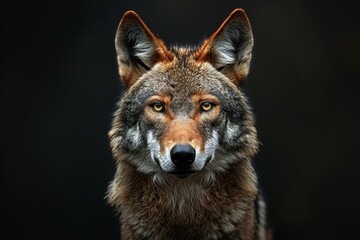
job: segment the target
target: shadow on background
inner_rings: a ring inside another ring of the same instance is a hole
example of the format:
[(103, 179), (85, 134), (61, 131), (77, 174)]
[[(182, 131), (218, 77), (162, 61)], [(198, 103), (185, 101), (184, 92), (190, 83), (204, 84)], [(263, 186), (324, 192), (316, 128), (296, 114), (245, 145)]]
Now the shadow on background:
[(269, 210), (269, 219), (274, 229), (275, 239), (353, 239), (358, 236), (360, 164), (358, 151), (359, 137), (359, 65), (360, 61), (359, 1), (257, 1), (131, 1), (29, 1), (1, 3), (1, 31), (3, 43), (1, 47), (1, 193), (1, 239), (16, 239), (20, 237), (28, 239), (119, 239), (118, 220), (112, 208), (106, 205), (104, 198), (108, 182), (112, 179), (115, 168), (108, 145), (107, 134), (115, 104), (121, 93), (114, 48), (114, 37), (117, 25), (124, 12), (129, 9), (136, 10), (152, 30), (167, 43), (178, 44), (185, 43), (198, 44), (213, 32), (234, 8), (241, 7), (245, 9), (252, 24), (255, 42), (251, 73), (245, 88), (256, 113), (258, 132), (262, 143), (261, 152), (255, 161), (265, 193)]

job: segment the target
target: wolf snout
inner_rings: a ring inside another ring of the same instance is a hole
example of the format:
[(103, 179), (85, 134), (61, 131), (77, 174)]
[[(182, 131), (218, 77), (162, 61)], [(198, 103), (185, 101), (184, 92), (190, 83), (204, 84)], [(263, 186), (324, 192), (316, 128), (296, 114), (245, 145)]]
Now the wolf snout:
[(195, 149), (189, 144), (177, 144), (175, 145), (174, 145), (170, 152), (171, 159), (175, 166), (181, 168), (186, 168), (191, 166), (195, 159)]

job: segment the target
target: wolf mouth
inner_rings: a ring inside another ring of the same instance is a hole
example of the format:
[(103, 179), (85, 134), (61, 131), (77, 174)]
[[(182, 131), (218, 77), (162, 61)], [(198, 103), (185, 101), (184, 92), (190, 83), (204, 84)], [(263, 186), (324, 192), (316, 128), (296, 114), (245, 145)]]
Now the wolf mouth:
[[(192, 169), (191, 167), (187, 168), (180, 168), (176, 167), (173, 171), (167, 172), (168, 174), (173, 175), (179, 178), (185, 178), (196, 173), (197, 171)], [(160, 165), (159, 159), (156, 157), (153, 159)]]
[[(190, 166), (191, 167), (175, 167), (172, 171), (166, 172), (169, 174), (174, 176), (178, 178), (186, 178), (199, 172), (199, 170), (194, 169)], [(206, 160), (205, 162), (208, 163), (211, 159), (213, 157), (209, 156)]]
[(180, 170), (176, 170), (168, 173), (172, 175), (173, 175), (179, 178), (185, 178), (190, 176), (196, 173), (198, 171), (195, 171), (190, 169), (186, 170), (188, 169), (178, 169)]

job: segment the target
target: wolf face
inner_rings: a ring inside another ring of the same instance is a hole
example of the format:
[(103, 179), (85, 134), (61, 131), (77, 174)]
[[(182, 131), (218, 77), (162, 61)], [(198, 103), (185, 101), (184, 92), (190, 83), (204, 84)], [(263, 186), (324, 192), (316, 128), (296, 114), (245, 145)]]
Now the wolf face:
[(251, 27), (243, 10), (237, 8), (225, 21), (215, 33), (197, 48), (166, 47), (164, 43), (153, 34), (136, 13), (130, 11), (125, 14), (121, 21), (116, 34), (116, 47), (120, 75), (126, 89), (114, 117), (112, 128), (109, 135), (114, 156), (119, 163), (125, 162), (136, 167), (139, 172), (152, 175), (155, 179), (160, 176), (173, 176), (183, 178), (201, 174), (208, 179), (212, 179), (218, 172), (225, 171), (232, 162), (251, 158), (257, 152), (258, 144), (251, 110), (244, 95), (240, 90), (240, 86), (248, 74), (253, 42)]

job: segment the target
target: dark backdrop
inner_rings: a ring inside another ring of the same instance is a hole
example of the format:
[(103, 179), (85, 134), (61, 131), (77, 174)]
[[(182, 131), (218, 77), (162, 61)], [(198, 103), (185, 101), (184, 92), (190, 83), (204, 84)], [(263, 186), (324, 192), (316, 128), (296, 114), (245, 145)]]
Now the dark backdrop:
[(139, 13), (151, 29), (168, 43), (199, 43), (213, 32), (235, 7), (245, 8), (252, 24), (255, 40), (252, 68), (245, 89), (255, 111), (259, 136), (262, 142), (261, 151), (255, 161), (267, 199), (270, 223), (273, 227), (275, 239), (354, 239), (359, 237), (360, 165), (358, 149), (359, 139), (359, 65), (360, 61), (359, 12), (359, 1), (328, 1), (296, 0), (290, 1), (210, 0), (198, 1), (141, 0), (115, 1), (10, 1), (1, 3), (1, 181), (0, 189), (1, 209), (0, 239), (119, 239), (118, 220), (112, 208), (107, 205), (104, 198), (108, 182), (112, 179), (115, 168), (108, 145), (107, 134), (115, 104), (121, 93), (114, 47), (114, 36), (118, 22), (125, 10), (134, 9)]

